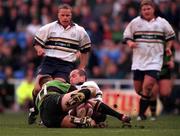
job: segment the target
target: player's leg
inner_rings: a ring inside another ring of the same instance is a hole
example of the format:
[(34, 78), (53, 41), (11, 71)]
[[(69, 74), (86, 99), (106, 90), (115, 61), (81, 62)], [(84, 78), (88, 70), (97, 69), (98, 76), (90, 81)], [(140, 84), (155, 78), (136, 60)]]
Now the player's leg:
[(159, 91), (159, 82), (157, 82), (154, 86), (152, 90), (152, 95), (150, 99), (149, 106), (150, 106), (151, 116), (150, 120), (152, 120), (152, 121), (156, 120), (156, 115), (157, 103), (157, 99)]
[(143, 81), (139, 80), (134, 80), (134, 88), (137, 94), (141, 96), (142, 92), (142, 87)]
[(94, 109), (93, 108), (94, 112), (98, 112), (102, 114), (109, 115), (115, 117), (125, 123), (130, 123), (131, 119), (130, 117), (124, 114), (118, 112), (114, 110), (110, 107), (104, 103), (100, 101), (96, 101), (92, 100), (93, 101), (88, 101), (93, 105)]
[(95, 88), (84, 88), (80, 90), (76, 90), (72, 92), (66, 94), (62, 97), (61, 106), (63, 110), (64, 111), (68, 111), (73, 108), (76, 107), (82, 103), (86, 101), (92, 97), (95, 97)]
[(138, 70), (134, 70), (133, 73), (134, 87), (136, 92), (140, 97), (139, 106), (139, 110), (137, 120), (147, 119), (146, 118), (146, 117), (143, 113), (142, 115), (144, 107), (144, 106), (146, 103), (144, 102), (143, 91), (143, 87), (145, 72), (143, 71)]
[(160, 99), (163, 105), (163, 110), (165, 113), (169, 113), (171, 110), (173, 103), (172, 105), (173, 101), (172, 98), (170, 96), (172, 89), (172, 81), (169, 79), (162, 79), (162, 81), (161, 79), (159, 83), (160, 89)]
[(139, 118), (136, 119), (138, 120), (142, 120), (146, 119), (145, 113), (149, 105), (149, 101), (152, 95), (152, 91), (153, 87), (157, 81), (155, 77), (154, 79), (154, 75), (156, 75), (156, 71), (151, 71), (147, 73), (144, 77), (143, 88), (143, 92), (141, 96), (140, 103), (140, 104)]
[(38, 93), (41, 89), (42, 85), (48, 81), (52, 80), (52, 77), (49, 75), (38, 75), (36, 78), (35, 82), (35, 86), (32, 93), (33, 99), (33, 106), (34, 107), (30, 108), (30, 110), (28, 118), (28, 124), (32, 124), (35, 123), (37, 117), (36, 117), (38, 114), (39, 113), (37, 107), (36, 108), (35, 103), (36, 97)]

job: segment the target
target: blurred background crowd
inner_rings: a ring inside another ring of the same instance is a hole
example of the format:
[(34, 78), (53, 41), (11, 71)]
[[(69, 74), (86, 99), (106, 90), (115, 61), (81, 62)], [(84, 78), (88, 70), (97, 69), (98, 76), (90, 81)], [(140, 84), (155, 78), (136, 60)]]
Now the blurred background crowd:
[[(36, 70), (41, 60), (41, 58), (37, 56), (33, 46), (33, 40), (35, 32), (42, 26), (53, 21), (57, 20), (57, 11), (59, 4), (64, 3), (70, 4), (73, 8), (73, 21), (84, 27), (90, 36), (92, 43), (92, 52), (89, 60), (89, 64), (87, 69), (89, 78), (120, 79), (131, 79), (131, 51), (127, 46), (122, 43), (123, 32), (127, 24), (134, 18), (139, 15), (139, 6), (140, 0), (0, 0), (0, 82), (1, 80), (0, 91), (1, 100), (7, 108), (11, 106), (6, 101), (11, 101), (12, 97), (4, 97), (7, 93), (14, 95), (14, 85), (9, 83), (9, 80), (14, 79), (23, 79), (24, 81), (20, 86), (16, 87), (18, 91), (16, 91), (17, 95), (21, 93), (23, 87), (29, 85), (30, 89), (33, 85), (33, 79), (36, 73)], [(173, 27), (176, 33), (175, 50), (175, 67), (173, 71), (173, 79), (180, 79), (180, 14), (180, 0), (154, 0), (158, 6), (158, 15), (168, 20)], [(18, 103), (22, 103), (20, 99)], [(29, 97), (31, 97), (31, 93)]]

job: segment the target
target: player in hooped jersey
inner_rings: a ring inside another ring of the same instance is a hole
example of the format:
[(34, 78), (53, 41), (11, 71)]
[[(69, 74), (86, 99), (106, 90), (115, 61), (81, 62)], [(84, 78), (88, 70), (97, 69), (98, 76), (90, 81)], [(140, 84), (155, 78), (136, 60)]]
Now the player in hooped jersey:
[[(173, 44), (173, 40), (175, 36), (175, 34), (171, 26), (164, 18), (158, 17), (155, 14), (155, 5), (153, 1), (151, 0), (142, 0), (140, 5), (141, 9), (141, 16), (139, 16), (133, 19), (127, 26), (124, 32), (124, 39), (127, 44), (133, 51), (132, 66), (131, 68), (133, 71), (134, 78), (133, 76), (135, 90), (141, 97), (140, 101), (139, 114), (137, 120), (141, 120), (146, 119), (145, 112), (150, 103), (150, 99), (152, 95), (152, 90), (154, 85), (156, 84), (159, 77), (159, 73), (161, 70), (163, 62), (163, 57), (164, 51), (165, 49), (165, 52), (167, 56), (171, 56), (172, 54), (171, 48)], [(164, 43), (166, 43), (166, 48), (164, 49), (165, 46)]]
[[(91, 103), (93, 101), (102, 101), (100, 102), (104, 101), (102, 99), (102, 97), (103, 94), (96, 82), (92, 81), (87, 81), (87, 76), (85, 71), (78, 69), (73, 70), (70, 74), (69, 79), (70, 77), (70, 83), (76, 86), (76, 88), (81, 89), (85, 87), (94, 87), (95, 89), (96, 94), (94, 98), (91, 98), (91, 99), (87, 101), (87, 104)], [(106, 119), (106, 115), (104, 114), (98, 113), (100, 112), (93, 111), (93, 113), (91, 117), (93, 118), (91, 119), (94, 119), (97, 124), (104, 123), (104, 122)], [(72, 109), (72, 113), (73, 111), (75, 109)], [(82, 106), (84, 104), (83, 102)], [(78, 106), (81, 107), (81, 105)]]

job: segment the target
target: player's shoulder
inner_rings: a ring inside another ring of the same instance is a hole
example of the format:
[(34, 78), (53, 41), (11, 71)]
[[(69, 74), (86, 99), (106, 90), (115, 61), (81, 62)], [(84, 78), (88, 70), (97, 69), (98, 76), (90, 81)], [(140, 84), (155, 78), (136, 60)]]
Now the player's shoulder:
[(76, 27), (77, 30), (84, 31), (85, 30), (83, 26), (78, 25), (77, 23), (73, 23), (74, 27)]
[(50, 28), (58, 24), (57, 22), (59, 21), (56, 21), (46, 24), (40, 28)]
[(99, 87), (95, 81), (87, 81), (83, 83), (82, 86), (86, 86), (90, 87), (91, 86), (96, 88), (99, 89)]
[(164, 18), (159, 16), (155, 19), (158, 21), (162, 23), (164, 23), (169, 22)]
[(141, 21), (142, 21), (142, 17), (140, 16), (135, 17), (133, 20), (132, 18), (132, 22)]
[(132, 19), (130, 23), (132, 24), (136, 24), (142, 22), (142, 18), (139, 16), (135, 17), (134, 19)]

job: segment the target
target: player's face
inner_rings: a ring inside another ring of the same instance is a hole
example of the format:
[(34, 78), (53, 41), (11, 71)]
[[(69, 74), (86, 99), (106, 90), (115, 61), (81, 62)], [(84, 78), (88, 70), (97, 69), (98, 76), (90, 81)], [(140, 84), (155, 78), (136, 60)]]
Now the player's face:
[(58, 16), (58, 18), (62, 26), (66, 28), (71, 22), (72, 14), (72, 13), (70, 9), (59, 9)]
[(154, 14), (154, 8), (150, 5), (143, 5), (141, 8), (141, 13), (144, 19), (148, 20), (149, 21), (155, 17)]
[(75, 85), (79, 84), (80, 83), (85, 82), (85, 80), (84, 76), (80, 76), (79, 71), (77, 70), (73, 70), (70, 74), (69, 78), (70, 80), (70, 84)]

